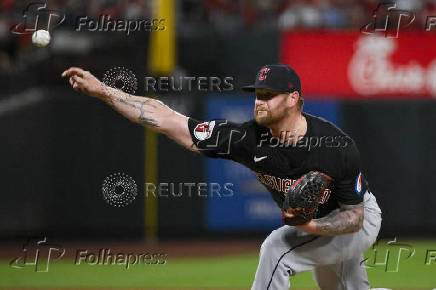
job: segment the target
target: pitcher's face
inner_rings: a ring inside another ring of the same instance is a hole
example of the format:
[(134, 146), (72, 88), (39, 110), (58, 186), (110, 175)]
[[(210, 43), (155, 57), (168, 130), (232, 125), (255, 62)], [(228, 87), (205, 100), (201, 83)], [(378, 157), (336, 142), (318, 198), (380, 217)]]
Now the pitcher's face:
[(289, 110), (287, 103), (287, 98), (289, 95), (289, 93), (276, 92), (263, 89), (256, 89), (255, 91), (256, 97), (254, 109), (254, 115), (256, 122), (260, 125), (267, 127), (282, 120), (288, 114)]

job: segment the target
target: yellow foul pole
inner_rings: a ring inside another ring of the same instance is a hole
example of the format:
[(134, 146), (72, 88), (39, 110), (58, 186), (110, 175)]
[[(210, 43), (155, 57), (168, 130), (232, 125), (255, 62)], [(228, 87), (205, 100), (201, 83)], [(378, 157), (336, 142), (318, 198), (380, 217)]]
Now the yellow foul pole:
[[(175, 13), (174, 0), (153, 0), (153, 19), (157, 19), (159, 22), (151, 33), (150, 40), (148, 58), (148, 69), (155, 75), (163, 76), (168, 75), (174, 70), (175, 62)], [(157, 188), (158, 184), (158, 138), (157, 133), (152, 130), (147, 128), (145, 134), (145, 164), (144, 168), (145, 174), (145, 182), (154, 184)], [(144, 233), (146, 242), (153, 242), (157, 240), (158, 218), (158, 204), (157, 191), (154, 195), (146, 191), (145, 200)]]

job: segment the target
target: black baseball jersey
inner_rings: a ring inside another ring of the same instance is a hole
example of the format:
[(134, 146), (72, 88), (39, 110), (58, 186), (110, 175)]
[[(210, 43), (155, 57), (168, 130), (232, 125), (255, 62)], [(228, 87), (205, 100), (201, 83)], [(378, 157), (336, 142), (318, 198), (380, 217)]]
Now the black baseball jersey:
[[(209, 157), (229, 159), (244, 165), (253, 171), (257, 178), (268, 190), (277, 204), (281, 209), (286, 193), (292, 184), (304, 174), (310, 171), (320, 171), (332, 177), (333, 181), (329, 187), (324, 193), (316, 218), (320, 218), (339, 206), (338, 202), (345, 204), (357, 204), (363, 201), (363, 195), (369, 186), (361, 173), (359, 153), (353, 140), (337, 127), (324, 119), (303, 113), (307, 121), (307, 131), (305, 135), (298, 138), (298, 142), (280, 143), (278, 139), (272, 136), (269, 129), (258, 124), (253, 120), (240, 124), (229, 122), (225, 120), (215, 120), (203, 122), (190, 118), (188, 124), (192, 139), (202, 153)], [(287, 136), (291, 135), (289, 131)]]

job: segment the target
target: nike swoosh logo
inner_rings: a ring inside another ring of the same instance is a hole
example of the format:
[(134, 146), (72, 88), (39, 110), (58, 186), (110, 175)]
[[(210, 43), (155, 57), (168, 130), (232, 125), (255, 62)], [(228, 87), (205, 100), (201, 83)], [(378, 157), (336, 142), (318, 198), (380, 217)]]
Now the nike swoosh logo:
[(257, 158), (255, 155), (254, 158), (254, 162), (258, 162), (262, 160), (267, 158), (269, 156), (264, 156)]

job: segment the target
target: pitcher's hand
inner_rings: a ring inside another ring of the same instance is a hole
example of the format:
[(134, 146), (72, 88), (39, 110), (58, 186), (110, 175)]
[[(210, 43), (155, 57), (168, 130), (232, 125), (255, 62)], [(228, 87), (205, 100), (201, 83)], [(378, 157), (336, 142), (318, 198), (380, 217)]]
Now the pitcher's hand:
[(100, 81), (88, 71), (84, 71), (82, 68), (72, 67), (62, 73), (62, 77), (69, 77), (69, 81), (73, 89), (82, 91), (84, 93), (90, 96), (98, 98), (103, 98), (103, 90), (104, 84)]

